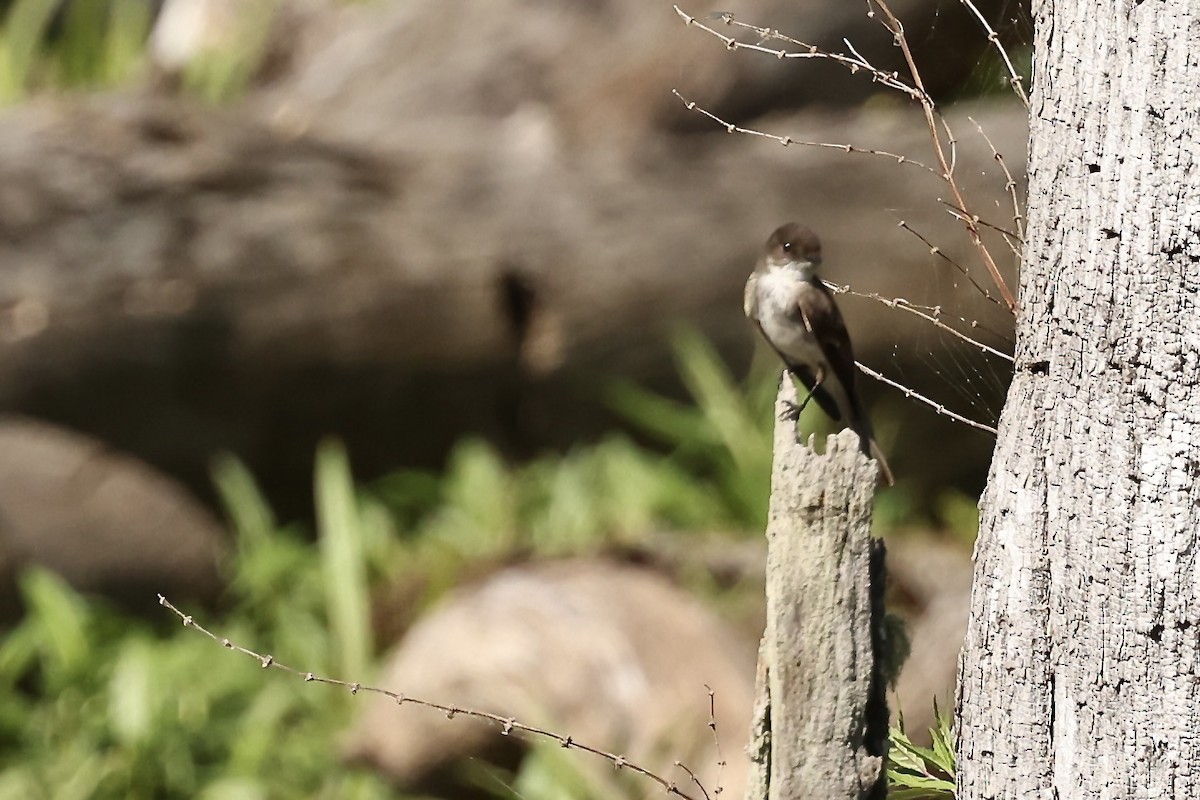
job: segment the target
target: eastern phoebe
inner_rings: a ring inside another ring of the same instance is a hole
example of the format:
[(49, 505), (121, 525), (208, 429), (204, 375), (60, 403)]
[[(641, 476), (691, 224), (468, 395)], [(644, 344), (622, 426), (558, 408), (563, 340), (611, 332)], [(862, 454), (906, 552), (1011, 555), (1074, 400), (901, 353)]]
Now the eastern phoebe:
[(832, 294), (817, 275), (821, 260), (819, 239), (811, 230), (795, 223), (787, 223), (771, 235), (744, 290), (744, 312), (783, 360), (788, 370), (809, 391), (803, 401), (792, 408), (788, 416), (795, 420), (810, 400), (814, 400), (835, 421), (845, 420), (860, 436), (862, 452), (877, 461), (881, 479), (889, 486), (894, 484), (893, 476), (873, 437), (873, 430), (855, 390), (856, 366), (847, 329)]

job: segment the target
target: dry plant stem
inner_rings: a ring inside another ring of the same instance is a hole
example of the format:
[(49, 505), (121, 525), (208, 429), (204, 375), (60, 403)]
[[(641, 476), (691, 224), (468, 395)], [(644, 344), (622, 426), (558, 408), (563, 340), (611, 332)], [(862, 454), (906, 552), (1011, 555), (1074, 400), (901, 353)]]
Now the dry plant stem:
[(717, 757), (717, 763), (716, 784), (713, 792), (714, 796), (718, 796), (723, 792), (723, 788), (721, 784), (721, 774), (725, 767), (726, 763), (722, 755), (715, 714), (715, 693), (711, 686), (705, 685), (708, 694), (710, 710), (708, 726), (713, 736), (715, 752)]
[(897, 72), (884, 72), (871, 65), (846, 42), (855, 58), (821, 50), (817, 47), (786, 36), (775, 30), (736, 21), (731, 13), (725, 12), (720, 14), (720, 18), (725, 25), (751, 30), (760, 36), (760, 41), (778, 39), (805, 49), (801, 52), (768, 48), (758, 44), (745, 43), (724, 35), (683, 11), (675, 4), (674, 9), (687, 25), (696, 27), (707, 32), (723, 42), (728, 50), (743, 49), (767, 54), (780, 59), (826, 59), (843, 65), (853, 73), (868, 71), (874, 81), (902, 92), (915, 100), (920, 100), (917, 90), (901, 81)]
[(944, 253), (939, 247), (935, 245), (925, 236), (913, 228), (904, 220), (900, 220), (897, 226), (912, 234), (928, 247), (931, 254), (938, 256), (952, 266), (969, 281), (972, 286), (987, 300), (998, 305), (1003, 305), (1002, 301), (998, 300), (970, 274), (967, 269)]
[(967, 271), (967, 267), (963, 266), (956, 261), (918, 230), (907, 223), (904, 218), (895, 227), (903, 228), (925, 244), (929, 249), (930, 255), (936, 255), (959, 272), (986, 301), (993, 302), (998, 306), (1004, 306), (1003, 301), (999, 300), (994, 296)]
[[(1002, 234), (1008, 241), (1011, 248), (1014, 242), (1020, 245), (1020, 240), (1016, 232), (988, 221), (976, 215), (974, 215), (970, 218), (977, 224)], [(965, 212), (947, 201), (939, 200), (947, 209), (950, 214), (961, 221), (965, 221), (965, 217), (970, 216)]]
[[(929, 100), (901, 23), (884, 0), (872, 0), (883, 12), (886, 17), (885, 27), (893, 34), (909, 68), (915, 85), (923, 97), (921, 103), (936, 155), (942, 170), (942, 176), (953, 194), (957, 205), (961, 209), (967, 209), (968, 205), (953, 175), (953, 167), (947, 159), (941, 139), (937, 131), (937, 121), (933, 102)], [(962, 219), (973, 243), (981, 255), (1003, 299), (1011, 312), (1016, 310), (1016, 301), (999, 270), (987, 247), (982, 240), (978, 226), (970, 216)]]
[[(704, 795), (706, 799), (709, 798), (709, 794), (696, 774), (687, 766), (677, 759), (673, 764), (676, 768), (680, 769), (686, 773), (692, 781)], [(719, 787), (716, 792), (719, 794)]]
[(949, 202), (941, 201), (947, 208), (949, 214), (961, 222), (968, 223), (968, 216), (972, 222), (995, 231), (1001, 234), (1010, 251), (1019, 258), (1020, 254), (1020, 242), (1016, 238), (1015, 233), (988, 222), (975, 215), (969, 215)]
[[(360, 692), (377, 694), (391, 698), (399, 705), (409, 704), (439, 711), (451, 719), (459, 715), (493, 722), (500, 726), (500, 735), (509, 735), (515, 731), (552, 740), (565, 749), (573, 749), (593, 754), (609, 761), (618, 769), (624, 769), (644, 777), (656, 783), (669, 795), (690, 800), (699, 799), (681, 790), (674, 783), (628, 760), (623, 756), (575, 741), (572, 737), (563, 735), (492, 713), (410, 697), (398, 692), (335, 679), (296, 669), (277, 661), (270, 654), (260, 654), (213, 633), (194, 621), (193, 617), (182, 612), (160, 593), (157, 601), (177, 616), (185, 627), (193, 628), (227, 649), (243, 654), (257, 661), (262, 668), (274, 668), (300, 677), (306, 682), (314, 682), (348, 689), (353, 696)], [(676, 760), (675, 765), (688, 775), (702, 793), (704, 800), (712, 800), (708, 792), (692, 770)]]
[(1009, 83), (1027, 109), (1029, 106), (1029, 100), (1023, 86), (1023, 79), (1017, 72), (1008, 53), (999, 40), (998, 35), (983, 15), (971, 0), (961, 0), (962, 4), (973, 14), (986, 33), (988, 41), (992, 44), (1004, 62), (1009, 74)]
[(910, 164), (936, 176), (940, 174), (932, 167), (903, 155), (881, 150), (862, 148), (847, 144), (796, 140), (789, 136), (781, 136), (738, 126), (724, 120), (713, 113), (699, 106), (696, 102), (687, 100), (674, 88), (671, 92), (682, 101), (687, 110), (697, 112), (725, 128), (729, 134), (738, 133), (758, 136), (776, 141), (785, 146), (795, 145), (833, 149), (848, 153), (863, 154), (879, 156), (894, 160), (900, 164)]
[(860, 362), (856, 362), (856, 366), (864, 373), (873, 378), (903, 392), (905, 396), (919, 401), (931, 407), (936, 413), (993, 435), (997, 435), (997, 428), (968, 418), (949, 410), (943, 405), (894, 380), (887, 377)]
[[(912, 87), (900, 80), (897, 72), (888, 73), (874, 67), (847, 42), (853, 57), (821, 51), (817, 47), (783, 35), (772, 29), (738, 22), (728, 13), (720, 15), (725, 24), (752, 30), (763, 39), (780, 39), (806, 49), (801, 53), (767, 48), (757, 44), (744, 43), (720, 33), (674, 6), (677, 13), (687, 25), (697, 27), (720, 40), (730, 50), (744, 49), (772, 55), (778, 58), (824, 58), (844, 65), (853, 72), (866, 71), (874, 81), (902, 92), (921, 105), (940, 167), (940, 172), (904, 156), (883, 151), (858, 148), (845, 144), (797, 141), (790, 137), (774, 135), (741, 127), (725, 121), (674, 91), (689, 110), (695, 110), (726, 128), (727, 132), (749, 134), (772, 139), (784, 145), (794, 144), (839, 149), (845, 152), (870, 153), (896, 159), (900, 163), (913, 163), (945, 180), (960, 208), (966, 209), (967, 205), (954, 176), (956, 157), (956, 140), (946, 120), (939, 115), (932, 99), (925, 89), (900, 22), (883, 0), (868, 0), (868, 15), (875, 15), (870, 9), (871, 2), (876, 3), (888, 19), (883, 24), (893, 35), (905, 58), (914, 82)], [(978, 250), (1008, 309), (1014, 312), (1016, 302), (979, 232), (979, 224), (971, 214), (962, 219), (973, 243)], [(946, 135), (945, 145), (938, 130), (939, 124)]]
[(1017, 192), (1017, 185), (1009, 169), (1003, 156), (998, 150), (979, 122), (968, 115), (968, 120), (975, 125), (979, 133), (992, 151), (994, 160), (999, 164), (1004, 173), (1006, 180), (1005, 187), (1010, 196), (1013, 209), (1013, 222), (1016, 238), (1023, 243), (1024, 236), (1024, 220)]
[[(736, 21), (731, 13), (725, 12), (720, 15), (723, 22), (727, 25), (751, 30), (760, 36), (760, 40), (777, 39), (804, 48), (804, 52), (790, 52), (786, 50), (766, 48), (760, 45), (740, 42), (732, 37), (725, 36), (685, 13), (676, 4), (675, 9), (687, 25), (693, 25), (709, 33), (723, 42), (728, 50), (744, 49), (772, 55), (779, 59), (790, 58), (820, 58), (830, 60), (847, 67), (853, 75), (863, 70), (871, 75), (873, 81), (906, 94), (909, 98), (918, 102), (926, 109), (934, 109), (934, 103), (922, 87), (909, 85), (900, 80), (898, 71), (886, 72), (875, 67), (847, 40), (843, 40), (852, 57), (820, 50), (817, 46), (784, 35), (777, 30)], [(956, 141), (946, 121), (942, 118), (941, 123), (946, 134), (951, 151), (949, 172), (953, 172), (956, 155)]]
[[(852, 289), (847, 285), (838, 285), (825, 280), (821, 281), (832, 291), (839, 294), (846, 294), (876, 301), (890, 308), (902, 310), (915, 315), (971, 345), (983, 351), (1012, 363), (1014, 358), (1010, 355), (969, 337), (965, 334), (940, 320), (941, 306), (929, 308), (915, 305), (903, 298), (887, 298), (877, 293), (869, 292), (860, 292)], [(956, 317), (965, 324), (972, 325), (971, 321)]]

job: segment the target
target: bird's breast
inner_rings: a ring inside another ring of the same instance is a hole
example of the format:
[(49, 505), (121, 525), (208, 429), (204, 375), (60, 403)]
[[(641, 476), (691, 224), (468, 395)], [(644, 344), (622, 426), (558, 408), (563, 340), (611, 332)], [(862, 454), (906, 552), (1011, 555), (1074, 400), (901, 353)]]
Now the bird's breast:
[(814, 368), (825, 364), (825, 356), (816, 339), (808, 329), (799, 310), (800, 297), (805, 288), (804, 281), (790, 269), (772, 269), (759, 276), (756, 289), (759, 323), (765, 336), (790, 362), (808, 365)]

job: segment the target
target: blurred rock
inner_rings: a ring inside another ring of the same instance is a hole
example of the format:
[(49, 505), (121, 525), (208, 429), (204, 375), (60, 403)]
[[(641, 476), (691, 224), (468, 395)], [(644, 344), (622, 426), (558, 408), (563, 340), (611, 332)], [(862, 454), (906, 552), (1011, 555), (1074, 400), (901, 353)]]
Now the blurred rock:
[(113, 451), (94, 439), (27, 419), (0, 416), (0, 562), (6, 584), (0, 591), (11, 598), (11, 581), (22, 566), (34, 564), (57, 572), (78, 590), (103, 594), (139, 611), (157, 607), (155, 596), (158, 591), (173, 597), (212, 598), (219, 587), (217, 563), (225, 548), (221, 525), (179, 485), (136, 460)]
[[(689, 779), (671, 765), (676, 758), (694, 769), (711, 792), (718, 784), (706, 684), (715, 690), (715, 719), (726, 766), (719, 776), (726, 796), (741, 797), (746, 765), (744, 746), (748, 731), (754, 666), (754, 646), (731, 635), (723, 623), (697, 601), (650, 571), (600, 562), (572, 561), (526, 566), (499, 572), (478, 585), (461, 589), (414, 626), (389, 659), (377, 684), (411, 697), (487, 711), (571, 736), (575, 741), (614, 752), (681, 784)], [(501, 737), (499, 726), (459, 716), (451, 720), (435, 711), (375, 697), (348, 739), (346, 757), (375, 767), (403, 788), (416, 791), (446, 791), (456, 762), (475, 757), (491, 757), (511, 767), (520, 753), (496, 753), (500, 745), (518, 746), (517, 736)], [(634, 796), (647, 796), (656, 788), (589, 754), (571, 750), (565, 754), (589, 779), (597, 797), (623, 797), (620, 786), (635, 785)]]
[[(907, 531), (887, 538), (888, 610), (902, 617), (911, 640), (911, 655), (902, 668), (895, 693), (888, 699), (893, 717), (902, 709), (909, 734), (914, 740), (928, 742), (928, 729), (934, 725), (934, 700), (946, 713), (954, 709), (958, 660), (966, 629), (973, 572), (970, 550), (962, 541), (917, 531)], [(691, 576), (692, 581), (704, 576), (726, 587), (736, 584), (738, 589), (723, 596), (722, 609), (726, 616), (734, 613), (739, 628), (749, 632), (761, 632), (765, 618), (763, 600), (766, 559), (765, 542), (761, 537), (740, 540), (728, 534), (699, 537), (695, 531), (684, 534), (663, 533), (650, 537), (645, 550), (629, 554), (671, 575)]]
[(954, 708), (959, 655), (966, 632), (973, 570), (970, 552), (960, 543), (916, 535), (906, 535), (889, 542), (888, 569), (893, 583), (914, 604), (915, 612), (909, 615), (908, 626), (912, 644), (911, 656), (903, 668), (896, 689), (896, 702), (904, 713), (906, 728), (913, 740), (929, 742), (928, 729), (934, 726), (934, 701), (943, 712), (952, 712)]

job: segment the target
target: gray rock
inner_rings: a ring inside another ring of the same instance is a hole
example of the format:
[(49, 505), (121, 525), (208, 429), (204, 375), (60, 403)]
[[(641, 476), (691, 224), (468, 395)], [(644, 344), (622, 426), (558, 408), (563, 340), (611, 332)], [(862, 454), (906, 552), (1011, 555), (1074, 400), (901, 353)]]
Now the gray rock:
[[(217, 564), (225, 549), (223, 531), (219, 523), (177, 483), (132, 458), (113, 451), (94, 439), (32, 420), (4, 416), (0, 420), (0, 559), (7, 582), (26, 565), (38, 565), (58, 573), (78, 590), (106, 595), (138, 611), (157, 608), (155, 593), (211, 600), (220, 586)], [(6, 584), (0, 591), (11, 597), (11, 584)]]
[[(377, 684), (412, 697), (483, 710), (541, 727), (629, 759), (683, 785), (690, 779), (672, 765), (677, 758), (695, 770), (711, 793), (719, 782), (706, 685), (713, 687), (721, 757), (728, 762), (719, 777), (725, 796), (741, 797), (746, 765), (744, 746), (748, 732), (754, 664), (754, 646), (732, 635), (721, 620), (697, 601), (653, 573), (636, 568), (600, 562), (573, 561), (516, 567), (495, 574), (478, 585), (462, 588), (417, 623), (389, 657)], [(439, 712), (378, 697), (364, 698), (369, 706), (347, 739), (346, 757), (379, 769), (402, 788), (427, 789), (445, 777), (447, 767), (468, 758), (493, 755), (496, 744), (521, 738), (501, 736), (500, 726), (459, 716), (449, 720)], [(626, 773), (619, 774), (609, 762), (579, 751), (566, 752), (601, 796), (614, 797), (622, 784), (638, 787), (633, 796), (648, 796), (657, 788)]]

